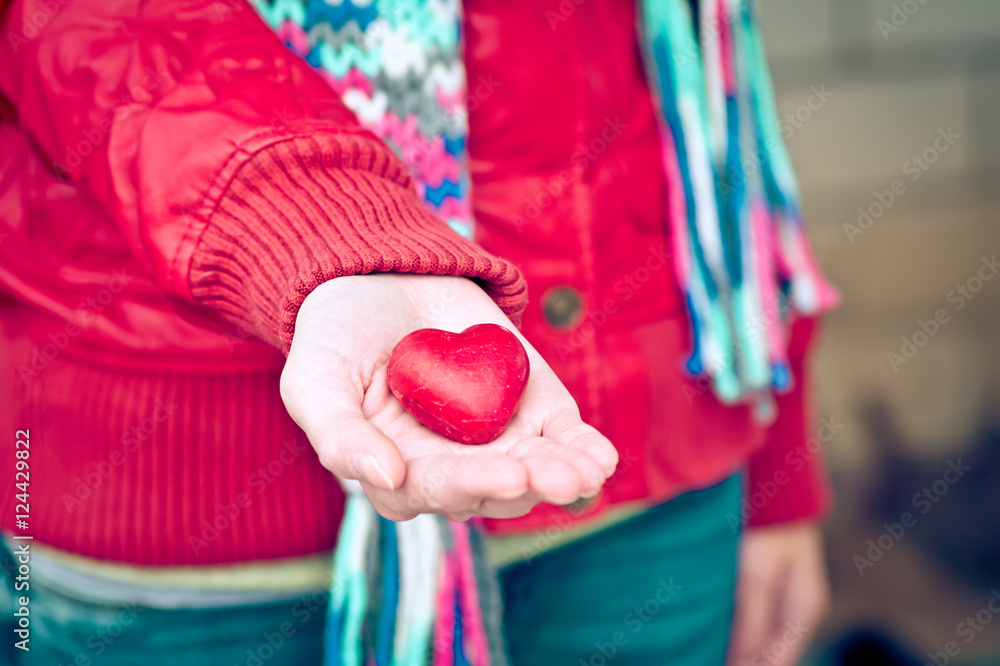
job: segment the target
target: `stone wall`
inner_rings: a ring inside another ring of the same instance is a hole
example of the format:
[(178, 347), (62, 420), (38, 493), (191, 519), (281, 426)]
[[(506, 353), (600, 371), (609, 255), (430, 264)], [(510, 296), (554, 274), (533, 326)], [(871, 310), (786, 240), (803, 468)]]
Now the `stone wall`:
[[(1000, 256), (1000, 1), (984, 0), (761, 0), (760, 6), (780, 111), (793, 114), (789, 147), (800, 176), (807, 219), (821, 263), (844, 294), (843, 306), (829, 317), (817, 362), (818, 409), (848, 424), (828, 451), (833, 468), (849, 477), (868, 469), (876, 448), (859, 415), (875, 401), (885, 401), (914, 455), (938, 455), (949, 448), (961, 449), (1000, 407), (1000, 275), (966, 297), (955, 289), (960, 285), (974, 289), (984, 257)], [(904, 346), (903, 336), (922, 346)]]

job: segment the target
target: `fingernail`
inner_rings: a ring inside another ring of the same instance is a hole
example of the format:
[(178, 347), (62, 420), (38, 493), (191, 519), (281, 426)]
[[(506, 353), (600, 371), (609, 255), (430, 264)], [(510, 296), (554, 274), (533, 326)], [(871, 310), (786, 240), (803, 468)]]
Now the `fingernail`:
[(600, 490), (600, 487), (589, 493), (581, 495), (582, 499), (591, 499), (595, 497), (599, 494)]
[(516, 488), (512, 489), (496, 491), (493, 495), (496, 499), (506, 500), (517, 499), (524, 495), (526, 492), (526, 488)]
[(390, 477), (372, 455), (359, 453), (355, 455), (354, 462), (359, 475), (370, 481), (381, 479), (388, 490), (395, 490), (395, 485)]
[(565, 506), (577, 501), (578, 497), (574, 496), (569, 498), (555, 498), (551, 497), (545, 498), (546, 502), (560, 506)]

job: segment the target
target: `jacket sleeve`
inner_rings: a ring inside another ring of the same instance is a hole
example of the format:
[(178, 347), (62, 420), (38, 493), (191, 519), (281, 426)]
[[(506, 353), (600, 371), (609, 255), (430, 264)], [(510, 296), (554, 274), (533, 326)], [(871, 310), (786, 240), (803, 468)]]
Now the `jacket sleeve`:
[(19, 122), (52, 169), (84, 190), (114, 220), (134, 252), (163, 288), (180, 299), (209, 306), (231, 321), (250, 326), (263, 339), (287, 350), (298, 306), (313, 287), (336, 276), (384, 271), (461, 275), (477, 279), (515, 322), (525, 303), (525, 284), (518, 269), (469, 243), (421, 206), (405, 165), (378, 138), (364, 130), (336, 94), (310, 66), (287, 49), (244, 0), (15, 0), (0, 4), (2, 31), (8, 43), (0, 60), (0, 91), (15, 107)]
[(795, 384), (791, 391), (777, 397), (778, 416), (766, 435), (765, 443), (749, 460), (747, 490), (749, 505), (753, 509), (747, 524), (752, 527), (799, 520), (819, 520), (830, 510), (832, 496), (824, 465), (824, 449), (832, 439), (838, 427), (835, 422), (824, 419), (818, 425), (812, 414), (809, 357), (809, 351), (818, 333), (819, 324), (816, 319), (808, 318), (795, 321), (792, 327), (789, 354)]

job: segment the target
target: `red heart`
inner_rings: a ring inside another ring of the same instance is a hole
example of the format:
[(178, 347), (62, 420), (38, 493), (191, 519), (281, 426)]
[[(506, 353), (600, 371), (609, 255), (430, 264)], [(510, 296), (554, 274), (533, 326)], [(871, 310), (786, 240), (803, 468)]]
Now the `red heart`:
[(405, 336), (394, 348), (387, 364), (388, 385), (393, 394), (419, 422), (438, 433), (455, 441), (470, 444), (482, 444), (493, 440), (505, 430), (519, 404), (529, 376), (529, 363), (526, 351), (517, 337), (507, 329), (495, 324), (479, 324), (457, 333), (434, 329), (420, 329)]

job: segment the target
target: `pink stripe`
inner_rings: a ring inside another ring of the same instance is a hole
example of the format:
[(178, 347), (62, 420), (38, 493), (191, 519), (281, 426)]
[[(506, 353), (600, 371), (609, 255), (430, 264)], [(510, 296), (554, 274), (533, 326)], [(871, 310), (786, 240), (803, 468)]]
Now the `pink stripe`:
[(460, 177), (458, 159), (446, 152), (443, 138), (437, 137), (435, 141), (430, 147), (424, 158), (423, 168), (425, 179), (430, 187), (439, 187), (445, 180), (458, 181)]
[(815, 299), (808, 303), (797, 303), (802, 314), (817, 314), (835, 308), (841, 300), (839, 292), (827, 281), (816, 260), (801, 220), (785, 217), (779, 212), (775, 227), (779, 236), (775, 241), (774, 255), (776, 262), (778, 275), (793, 280), (810, 284)]
[(438, 103), (444, 110), (456, 110), (463, 109), (465, 104), (466, 94), (464, 88), (455, 91), (449, 92), (440, 87), (434, 92)]
[(383, 137), (391, 139), (403, 150), (404, 160), (409, 168), (429, 186), (433, 188), (439, 187), (445, 180), (458, 181), (460, 177), (460, 167), (458, 158), (450, 154), (446, 151), (443, 137), (438, 136), (430, 140), (418, 135), (407, 139), (398, 140), (391, 133)]
[(427, 207), (435, 213), (441, 218), (447, 220), (454, 219), (466, 222), (472, 218), (469, 202), (467, 198), (463, 198), (447, 197), (442, 201), (440, 206), (435, 207), (428, 203)]
[(276, 30), (277, 36), (301, 56), (307, 56), (310, 50), (308, 35), (302, 28), (287, 18)]
[(448, 153), (442, 135), (429, 139), (420, 134), (417, 117), (412, 114), (403, 119), (387, 112), (380, 120), (367, 127), (381, 138), (391, 140), (399, 149), (403, 159), (412, 174), (432, 188), (439, 187), (446, 179), (456, 181), (461, 177), (459, 158)]
[(458, 566), (455, 556), (451, 554), (446, 554), (439, 575), (437, 606), (433, 638), (433, 666), (454, 666), (454, 651), (453, 647), (454, 635), (454, 603), (456, 584), (459, 575)]
[(756, 270), (761, 302), (761, 313), (766, 316), (759, 324), (765, 328), (765, 341), (767, 345), (769, 359), (772, 363), (787, 360), (787, 349), (785, 331), (780, 315), (775, 262), (775, 249), (774, 226), (776, 222), (764, 202), (759, 200), (753, 203), (751, 213), (755, 239), (755, 252), (757, 256), (757, 265)]
[(840, 293), (828, 283), (821, 270), (813, 254), (807, 237), (801, 224), (789, 230), (790, 240), (793, 246), (790, 260), (795, 270), (794, 274), (797, 279), (806, 280), (811, 283), (816, 297), (814, 303), (804, 304), (807, 314), (813, 314), (829, 310), (837, 306), (840, 301)]
[(776, 226), (775, 230), (778, 236), (775, 240), (774, 257), (776, 264), (778, 275), (784, 277), (793, 275), (795, 262), (789, 256), (790, 253), (794, 253), (794, 249), (789, 250), (787, 238), (791, 232), (791, 227), (794, 223), (790, 221), (779, 211), (774, 213), (776, 217)]
[(726, 0), (717, 0), (717, 27), (720, 35), (719, 46), (720, 63), (726, 95), (733, 98), (736, 94), (736, 80), (734, 67), (732, 21), (740, 18), (732, 17), (730, 21), (726, 20), (727, 13)]
[(461, 600), (463, 635), (467, 649), (466, 654), (471, 666), (489, 666), (489, 652), (478, 595), (478, 591), (469, 536), (469, 526), (464, 523), (449, 522), (454, 538), (456, 554), (458, 558), (460, 574), (460, 583), (459, 592)]

